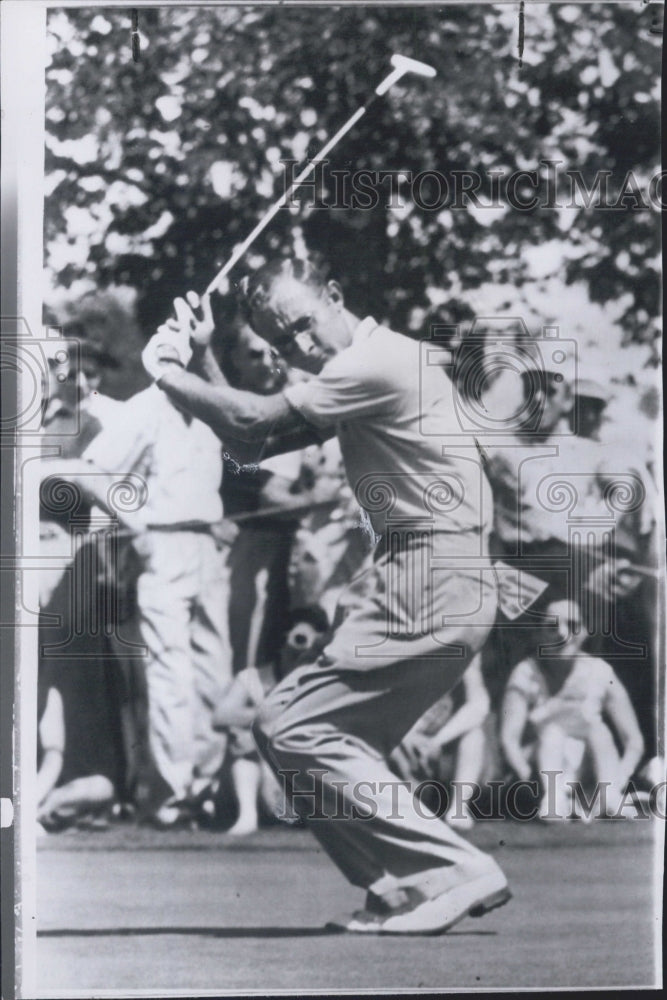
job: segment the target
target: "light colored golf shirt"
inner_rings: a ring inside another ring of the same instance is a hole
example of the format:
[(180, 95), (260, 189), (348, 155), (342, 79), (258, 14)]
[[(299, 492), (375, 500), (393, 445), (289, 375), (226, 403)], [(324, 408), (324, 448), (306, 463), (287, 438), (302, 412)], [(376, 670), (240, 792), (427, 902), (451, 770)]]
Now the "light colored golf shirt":
[(174, 527), (180, 524), (212, 524), (222, 519), (222, 503), (219, 491), (222, 478), (222, 444), (211, 429), (196, 418), (188, 418), (172, 404), (167, 396), (155, 384), (121, 404), (112, 427), (108, 427), (96, 437), (83, 456), (104, 472), (125, 475), (131, 473), (143, 477), (147, 486), (147, 500), (141, 512), (143, 521), (149, 525)]
[(359, 505), (368, 512), (373, 528), (379, 535), (389, 528), (399, 529), (416, 521), (432, 525), (435, 531), (486, 533), (491, 512), (490, 491), (472, 438), (459, 440), (458, 448), (443, 447), (442, 427), (459, 430), (450, 379), (441, 367), (422, 365), (419, 343), (383, 327), (369, 316), (355, 328), (352, 344), (326, 363), (318, 376), (287, 388), (284, 393), (291, 406), (316, 428), (336, 427), (347, 477)]

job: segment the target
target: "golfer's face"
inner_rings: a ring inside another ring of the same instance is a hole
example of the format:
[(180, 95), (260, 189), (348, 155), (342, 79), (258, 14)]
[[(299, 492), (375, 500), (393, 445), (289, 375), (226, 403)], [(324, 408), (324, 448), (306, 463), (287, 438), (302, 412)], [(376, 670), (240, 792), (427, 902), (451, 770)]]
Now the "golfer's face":
[(261, 308), (253, 311), (253, 326), (282, 356), (291, 365), (316, 375), (328, 360), (344, 346), (347, 330), (342, 313), (342, 300), (325, 290), (320, 291), (302, 283), (291, 277), (278, 278), (272, 286), (268, 299)]

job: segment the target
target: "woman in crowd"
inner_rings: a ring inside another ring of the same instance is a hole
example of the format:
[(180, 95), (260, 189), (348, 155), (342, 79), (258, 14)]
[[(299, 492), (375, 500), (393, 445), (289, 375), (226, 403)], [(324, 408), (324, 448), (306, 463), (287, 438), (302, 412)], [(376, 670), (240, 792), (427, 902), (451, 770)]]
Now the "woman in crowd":
[(542, 796), (539, 814), (543, 820), (567, 818), (571, 815), (573, 784), (589, 777), (605, 789), (607, 812), (612, 815), (618, 810), (626, 786), (642, 756), (644, 745), (636, 716), (626, 690), (608, 663), (582, 651), (583, 637), (581, 612), (574, 602), (556, 601), (548, 605), (547, 612), (555, 620), (542, 637), (551, 642), (516, 666), (507, 682), (502, 713), (501, 742), (508, 763), (519, 778), (528, 780), (536, 771), (541, 784)]

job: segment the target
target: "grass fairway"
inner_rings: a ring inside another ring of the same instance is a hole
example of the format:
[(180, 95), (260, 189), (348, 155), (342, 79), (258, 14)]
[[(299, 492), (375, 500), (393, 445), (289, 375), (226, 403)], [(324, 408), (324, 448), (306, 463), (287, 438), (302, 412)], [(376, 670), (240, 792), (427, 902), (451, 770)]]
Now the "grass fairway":
[(210, 991), (214, 993), (424, 989), (440, 990), (629, 986), (658, 986), (654, 943), (661, 930), (654, 916), (658, 887), (653, 885), (655, 844), (662, 832), (656, 821), (631, 820), (583, 825), (480, 823), (470, 839), (496, 856), (508, 875), (515, 899), (480, 920), (466, 919), (444, 936), (429, 938), (371, 938), (326, 933), (322, 927), (328, 916), (360, 906), (364, 894), (348, 886), (306, 831), (280, 828), (262, 831), (241, 842), (213, 832), (159, 834), (136, 828), (114, 828), (107, 832), (52, 835), (38, 847), (38, 902), (37, 982), (39, 997), (143, 990), (151, 994)]

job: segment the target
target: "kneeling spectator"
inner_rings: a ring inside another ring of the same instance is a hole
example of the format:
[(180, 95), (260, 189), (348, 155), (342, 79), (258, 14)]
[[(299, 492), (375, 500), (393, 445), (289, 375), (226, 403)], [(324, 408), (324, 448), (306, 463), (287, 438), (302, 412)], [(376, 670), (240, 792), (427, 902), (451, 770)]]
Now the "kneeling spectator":
[[(505, 690), (501, 729), (501, 742), (507, 761), (519, 778), (526, 780), (537, 770), (542, 792), (539, 816), (543, 819), (558, 819), (570, 816), (572, 784), (590, 775), (597, 783), (605, 783), (607, 812), (612, 815), (620, 805), (624, 790), (643, 753), (643, 739), (627, 692), (609, 664), (582, 651), (583, 640), (581, 614), (577, 603), (558, 601), (548, 605), (547, 613), (556, 618), (556, 624), (545, 630), (544, 638), (552, 643), (542, 653), (523, 660), (511, 673)], [(553, 772), (551, 794), (547, 772)]]
[(237, 674), (214, 712), (214, 727), (229, 733), (228, 751), (230, 755), (232, 782), (238, 805), (238, 818), (228, 833), (235, 836), (245, 836), (257, 830), (259, 818), (258, 805), (262, 804), (268, 813), (287, 820), (296, 819), (285, 807), (283, 791), (267, 764), (259, 756), (251, 730), (252, 725), (258, 710), (271, 688), (307, 657), (315, 657), (327, 642), (329, 623), (325, 612), (318, 606), (296, 609), (290, 614), (287, 633), (277, 664), (248, 667)]
[(403, 780), (452, 782), (452, 795), (444, 818), (450, 825), (469, 830), (475, 821), (470, 807), (487, 762), (487, 740), (483, 725), (489, 713), (490, 702), (481, 671), (481, 658), (479, 653), (471, 662), (458, 685), (450, 692), (436, 702), (418, 721), (391, 755), (390, 762)]
[(121, 759), (120, 735), (111, 711), (111, 702), (100, 663), (64, 663), (54, 668), (49, 664), (40, 664), (38, 719), (37, 819), (42, 831), (55, 831), (77, 824), (98, 825), (114, 800), (120, 775)]

